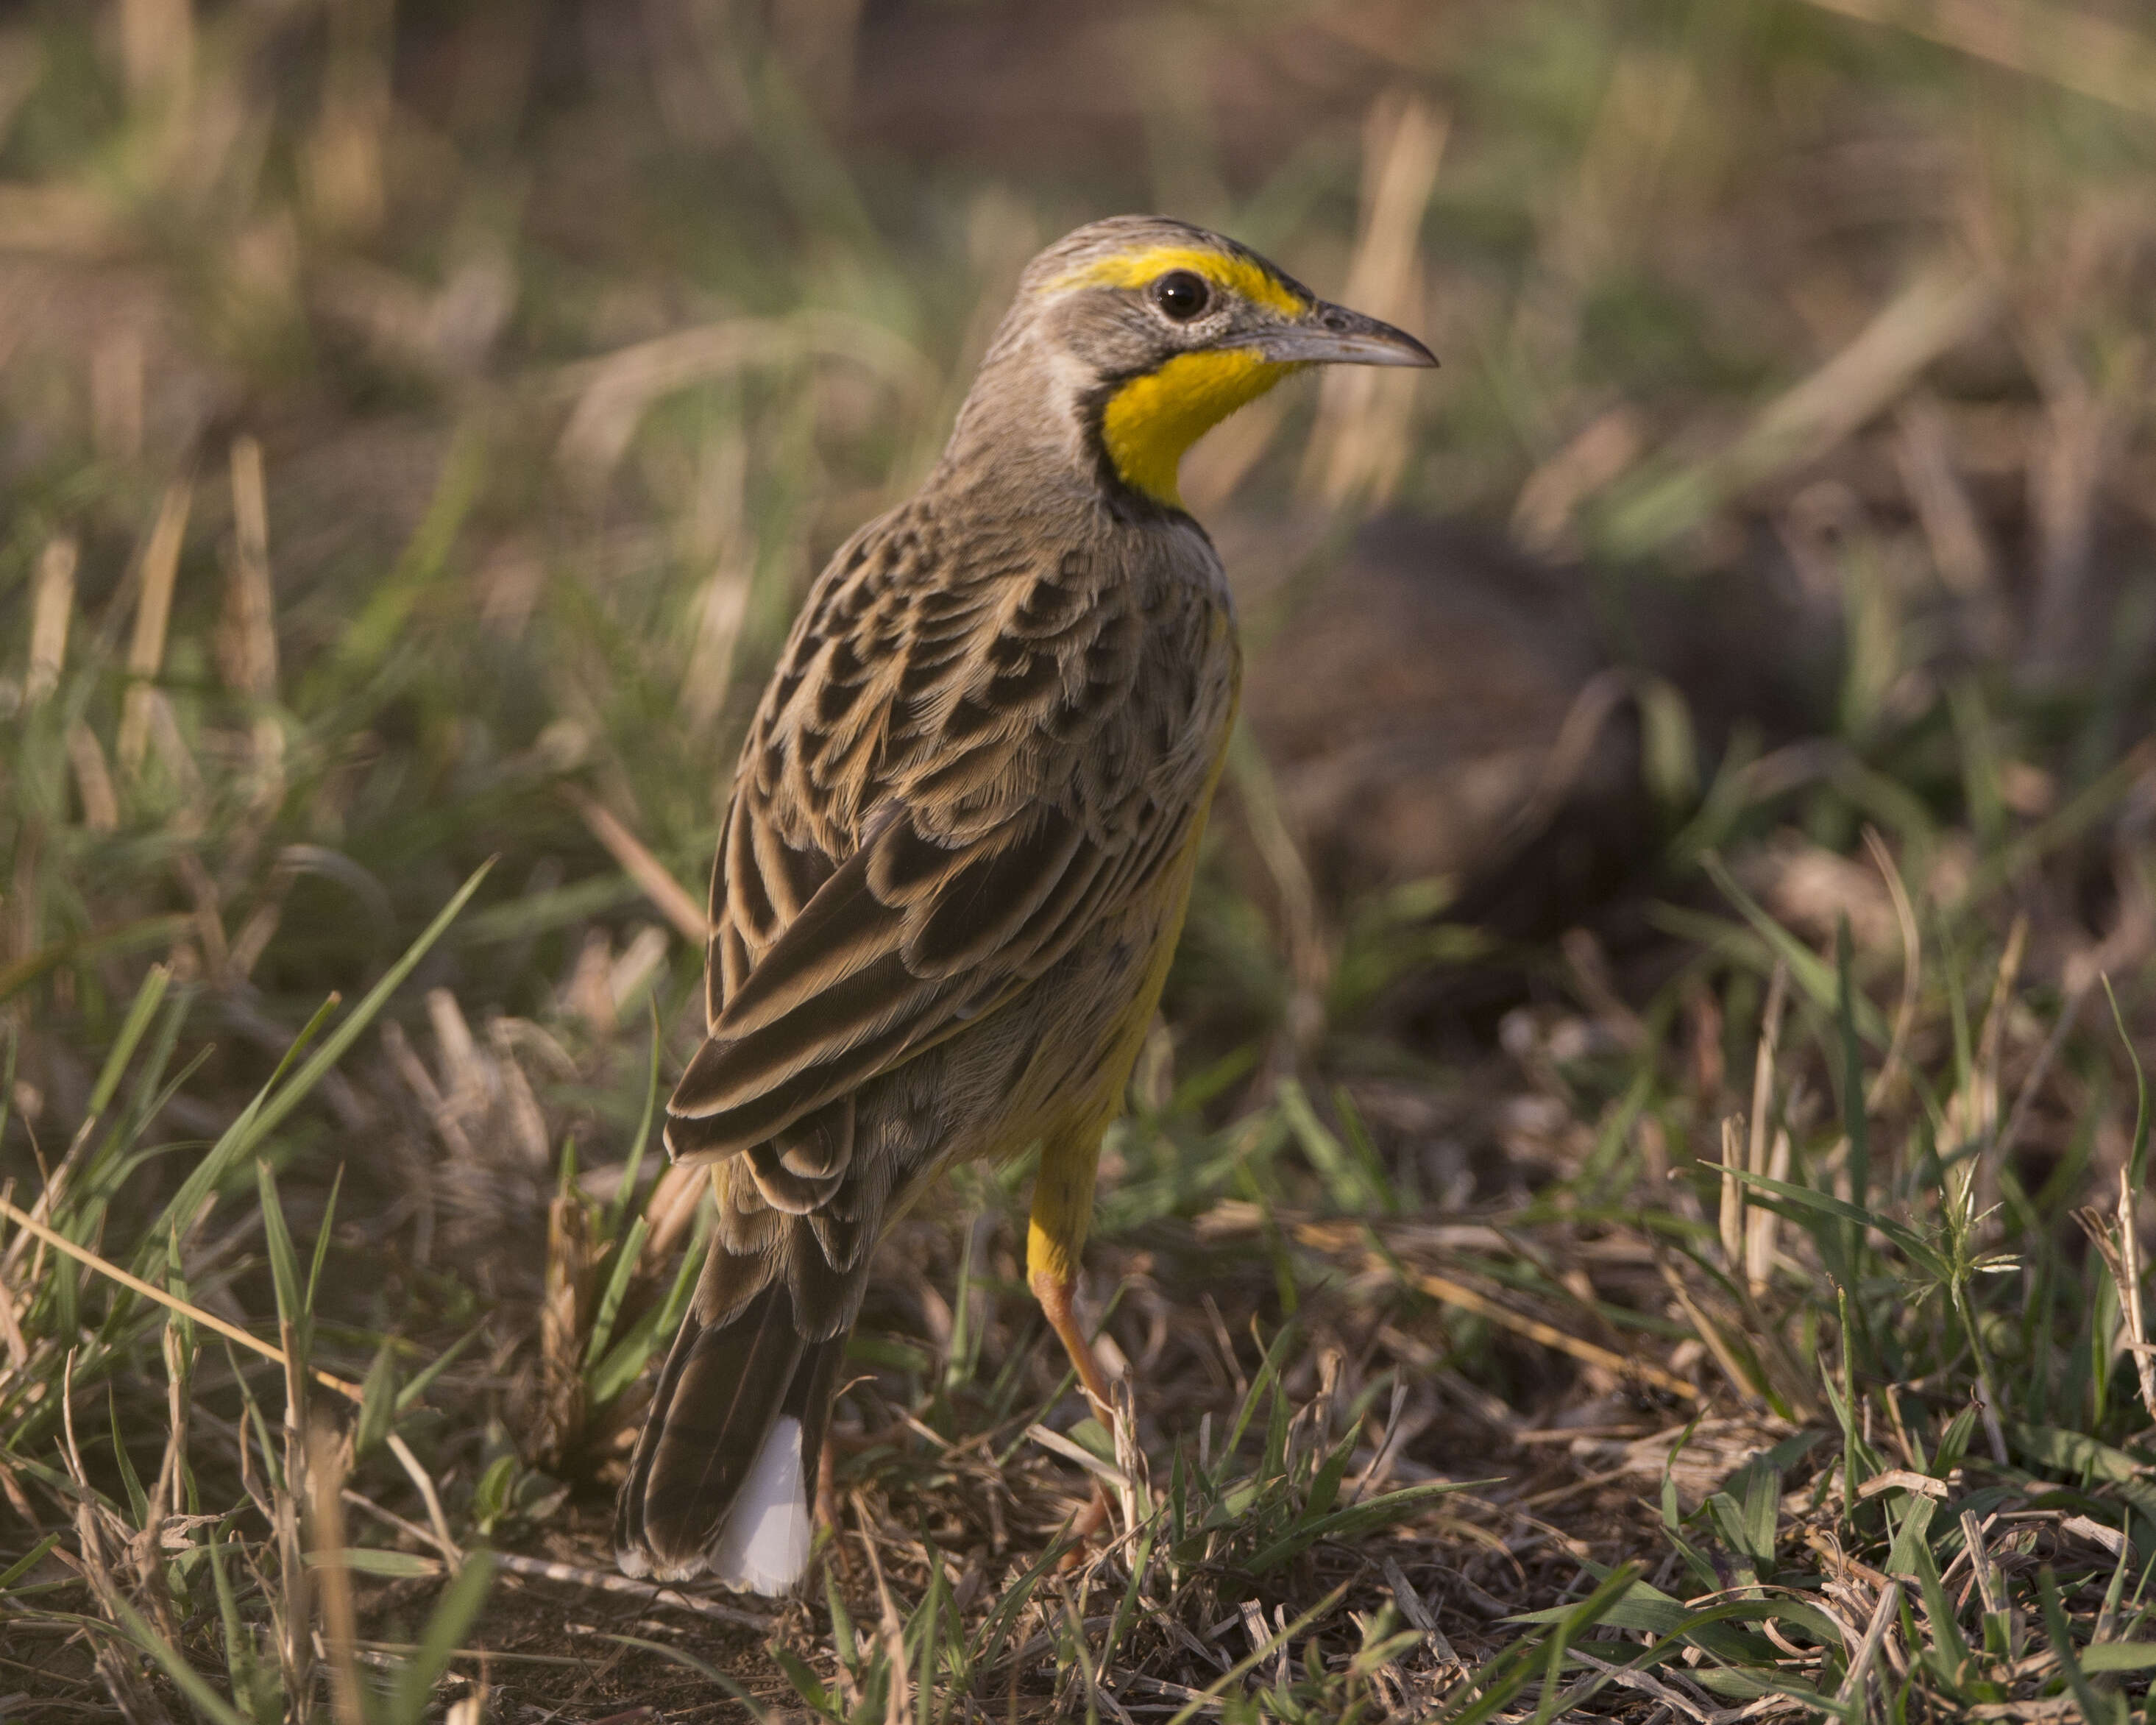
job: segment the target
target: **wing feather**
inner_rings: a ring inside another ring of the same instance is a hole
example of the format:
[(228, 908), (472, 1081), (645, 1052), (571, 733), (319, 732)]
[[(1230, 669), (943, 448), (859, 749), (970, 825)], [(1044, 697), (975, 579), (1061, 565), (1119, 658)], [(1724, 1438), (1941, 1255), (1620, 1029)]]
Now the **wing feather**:
[[(866, 1081), (1007, 1002), (1063, 957), (1085, 931), (1138, 900), (1181, 849), (1199, 809), (1233, 691), (1204, 685), (1193, 670), (1219, 629), (1207, 598), (1165, 580), (1150, 588), (1074, 551), (1050, 560), (1004, 545), (955, 564), (929, 521), (885, 528), (841, 551), (811, 598), (751, 732), (728, 816), (714, 889), (711, 1029), (670, 1102), (667, 1142), (676, 1156), (724, 1157), (768, 1143)], [(804, 1183), (828, 1178), (760, 1151), (759, 1176), (790, 1204), (815, 1195)]]

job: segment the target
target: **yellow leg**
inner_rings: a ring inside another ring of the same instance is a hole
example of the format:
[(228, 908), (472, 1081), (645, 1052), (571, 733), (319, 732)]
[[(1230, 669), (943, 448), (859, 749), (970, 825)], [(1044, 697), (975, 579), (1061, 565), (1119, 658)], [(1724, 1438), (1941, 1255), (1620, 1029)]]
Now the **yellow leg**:
[[(1075, 1313), (1073, 1299), (1080, 1255), (1090, 1220), (1100, 1132), (1096, 1125), (1082, 1134), (1051, 1139), (1044, 1147), (1029, 1227), (1028, 1266), (1029, 1284), (1050, 1326), (1065, 1348), (1096, 1418), (1113, 1435), (1117, 1420), (1106, 1377)], [(1096, 1481), (1091, 1501), (1070, 1527), (1076, 1543), (1060, 1566), (1067, 1571), (1084, 1563), (1086, 1547), (1106, 1524), (1110, 1508), (1104, 1486)]]
[(1034, 1191), (1028, 1240), (1028, 1281), (1050, 1326), (1067, 1353), (1097, 1417), (1112, 1430), (1115, 1416), (1106, 1378), (1089, 1340), (1078, 1323), (1072, 1300), (1080, 1255), (1090, 1221), (1098, 1151), (1099, 1127), (1094, 1127), (1084, 1132), (1053, 1138), (1045, 1146)]
[(1098, 1419), (1112, 1429), (1115, 1414), (1106, 1380), (1089, 1341), (1077, 1321), (1072, 1299), (1074, 1280), (1060, 1280), (1048, 1273), (1036, 1271), (1030, 1276), (1032, 1289), (1050, 1326), (1063, 1345)]

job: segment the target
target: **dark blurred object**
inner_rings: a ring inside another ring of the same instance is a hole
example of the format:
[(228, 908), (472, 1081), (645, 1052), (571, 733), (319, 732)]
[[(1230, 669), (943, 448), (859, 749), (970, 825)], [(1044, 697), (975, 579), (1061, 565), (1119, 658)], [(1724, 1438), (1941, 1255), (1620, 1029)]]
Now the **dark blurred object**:
[(1748, 723), (1768, 745), (1816, 731), (1833, 690), (1834, 634), (1763, 580), (1629, 575), (1541, 562), (1484, 529), (1394, 513), (1362, 528), (1334, 564), (1293, 536), (1241, 521), (1223, 531), (1220, 547), (1245, 599), (1254, 641), (1245, 710), (1272, 767), (1285, 817), (1306, 847), (1320, 893), (1333, 901), (1433, 875), (1452, 880), (1454, 913), (1518, 940), (1551, 935), (1579, 922), (1652, 870), (1670, 821), (1645, 779), (1637, 696), (1656, 680), (1683, 700), (1705, 774), (1738, 725)]

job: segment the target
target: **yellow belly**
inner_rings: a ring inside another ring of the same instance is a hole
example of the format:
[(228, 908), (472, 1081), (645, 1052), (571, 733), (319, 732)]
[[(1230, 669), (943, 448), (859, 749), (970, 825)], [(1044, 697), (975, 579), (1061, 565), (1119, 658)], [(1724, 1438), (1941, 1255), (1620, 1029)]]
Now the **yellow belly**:
[(1038, 1127), (1009, 1145), (1014, 1155), (1037, 1140), (1041, 1147), (1028, 1231), (1029, 1276), (1045, 1273), (1066, 1283), (1074, 1275), (1091, 1220), (1100, 1143), (1106, 1128), (1122, 1111), (1128, 1081), (1159, 1001), (1183, 929), (1207, 815), (1226, 756), (1225, 732), (1188, 838), (1170, 866), (1162, 871), (1158, 931), (1127, 1010), (1115, 1024), (1095, 1083), (1055, 1101)]

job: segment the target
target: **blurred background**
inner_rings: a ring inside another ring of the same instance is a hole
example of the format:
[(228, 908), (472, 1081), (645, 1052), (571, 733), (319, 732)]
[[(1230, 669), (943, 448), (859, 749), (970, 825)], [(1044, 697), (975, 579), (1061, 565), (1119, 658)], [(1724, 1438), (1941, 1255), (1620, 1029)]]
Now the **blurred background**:
[[(1590, 1547), (1612, 1563), (1660, 1532), (1635, 1508), (1673, 1451), (1626, 1448), (1713, 1404), (1721, 1470), (1824, 1414), (1822, 1264), (1866, 1296), (1860, 1267), (1743, 1200), (1724, 1163), (2020, 1254), (1994, 1320), (1881, 1271), (1860, 1368), (1881, 1381), (2031, 1385), (2022, 1419), (2123, 1439), (2140, 1308), (2066, 1218), (2140, 1173), (2130, 1047), (2149, 1050), (2156, 455), (2148, 423), (2156, 245), (2156, 19), (2114, 0), (44, 0), (0, 18), (0, 983), (9, 1083), (0, 1177), (52, 1224), (258, 1328), (285, 1296), (253, 1159), (325, 1279), (309, 1344), (333, 1372), (414, 1373), (472, 1332), (404, 1426), (460, 1527), (603, 1565), (606, 1500), (697, 1221), (639, 1129), (696, 1034), (703, 891), (738, 737), (796, 605), (829, 550), (924, 475), (1026, 259), (1084, 220), (1153, 209), (1232, 234), (1315, 288), (1424, 336), (1444, 369), (1293, 382), (1202, 443), (1183, 480), (1238, 588), (1251, 667), (1240, 735), (1183, 954), (1110, 1155), (1092, 1296), (1137, 1377), (1147, 1445), (1159, 1454), (1248, 1388), (1273, 1326), (1300, 1312), (1288, 1393), (1374, 1412), (1363, 1484), (1508, 1473), (1569, 1497), (1573, 1543), (1520, 1544), (1490, 1509), (1477, 1553), (1424, 1552), (1460, 1598), (1558, 1599)], [(1021, 1284), (1022, 1167), (900, 1230), (859, 1342), (852, 1488), (880, 1506), (941, 1490), (952, 1553), (1005, 1525), (888, 1434), (980, 1430), (1055, 1382)], [(64, 1358), (143, 1433), (90, 1445), (86, 1481), (157, 1472), (167, 1422), (160, 1312), (125, 1300), (85, 1331), (102, 1285), (14, 1233), (0, 1267), (0, 1425), (21, 1553), (74, 1513), (46, 1489)], [(332, 990), (365, 1007), (271, 1124), (243, 1112)], [(1041, 1451), (1010, 1512), (1044, 1538), (1082, 1476)], [(937, 1563), (901, 1530), (886, 1559), (917, 1593)], [(247, 1450), (205, 1414), (205, 1477)], [(490, 857), (458, 918), (413, 957), (413, 942)], [(242, 1374), (203, 1363), (206, 1409)], [(1645, 1348), (1667, 1384), (1614, 1368)]]

